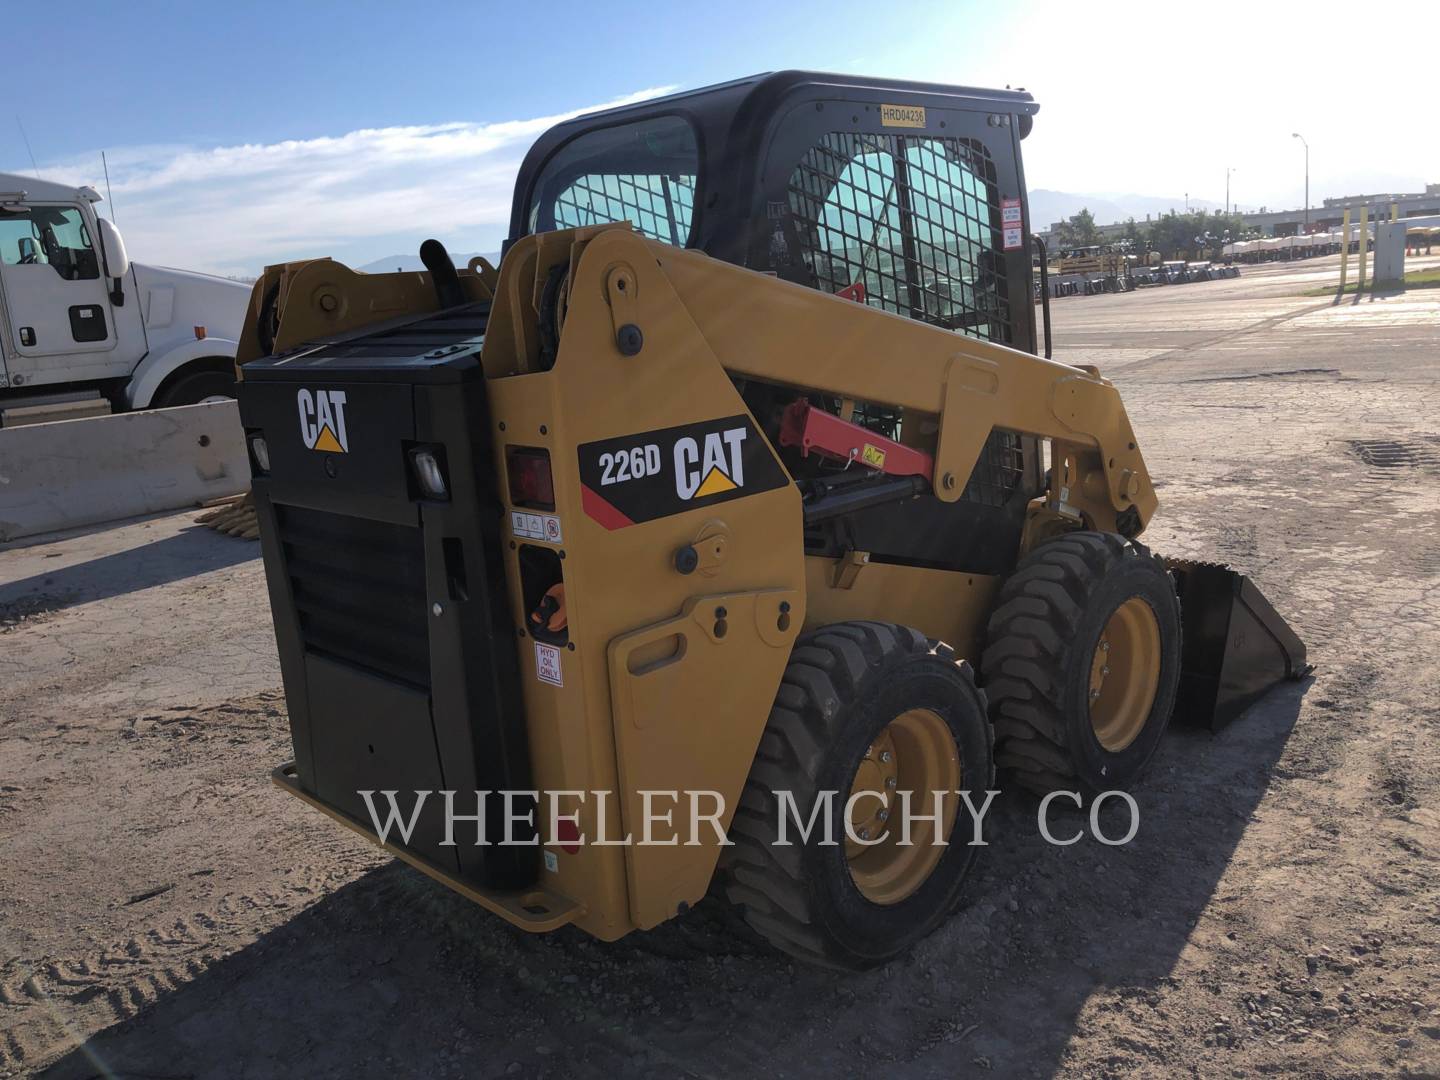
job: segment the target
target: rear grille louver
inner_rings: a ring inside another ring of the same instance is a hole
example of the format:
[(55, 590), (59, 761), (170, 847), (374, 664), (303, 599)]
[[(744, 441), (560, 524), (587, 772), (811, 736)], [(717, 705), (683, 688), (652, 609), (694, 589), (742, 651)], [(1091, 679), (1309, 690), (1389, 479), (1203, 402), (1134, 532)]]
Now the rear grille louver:
[(423, 689), (429, 689), (430, 673), (423, 539), (420, 529), (288, 505), (276, 505), (277, 524), (305, 650)]

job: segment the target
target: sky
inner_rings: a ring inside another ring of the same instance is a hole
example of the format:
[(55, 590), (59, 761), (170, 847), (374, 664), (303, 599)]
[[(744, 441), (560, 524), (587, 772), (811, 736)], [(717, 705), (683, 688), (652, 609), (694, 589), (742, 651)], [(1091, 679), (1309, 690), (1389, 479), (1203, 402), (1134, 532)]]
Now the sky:
[[(583, 110), (786, 67), (1031, 90), (1042, 107), (1023, 149), (1029, 187), (1104, 195), (1131, 193), (1224, 203), (1227, 166), (1233, 203), (1244, 209), (1295, 207), (1303, 203), (1305, 165), (1298, 130), (1310, 145), (1310, 198), (1378, 191), (1416, 191), (1440, 179), (1440, 141), (1419, 110), (1433, 98), (1435, 0), (1378, 4), (1372, 22), (1356, 27), (1353, 7), (1326, 0), (1207, 0), (1201, 3), (870, 0), (698, 3), (463, 3), (279, 0), (92, 3), (78, 0), (57, 12), (39, 5), (6, 5), (6, 106), (0, 109), (0, 169), (105, 189), (100, 152), (109, 160), (112, 213), (135, 260), (247, 276), (273, 262), (327, 255), (355, 265), (415, 248), (433, 234), (455, 253), (498, 250), (507, 231), (512, 181), (525, 150), (550, 123)], [(1407, 51), (1417, 30), (1427, 37), (1430, 55)]]

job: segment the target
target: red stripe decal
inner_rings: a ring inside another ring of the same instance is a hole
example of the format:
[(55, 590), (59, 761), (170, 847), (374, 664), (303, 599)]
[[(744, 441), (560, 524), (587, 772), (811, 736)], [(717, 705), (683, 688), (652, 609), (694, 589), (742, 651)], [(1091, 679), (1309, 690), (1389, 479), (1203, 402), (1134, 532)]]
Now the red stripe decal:
[(589, 487), (582, 484), (582, 508), (587, 515), (610, 531), (633, 525), (633, 521)]

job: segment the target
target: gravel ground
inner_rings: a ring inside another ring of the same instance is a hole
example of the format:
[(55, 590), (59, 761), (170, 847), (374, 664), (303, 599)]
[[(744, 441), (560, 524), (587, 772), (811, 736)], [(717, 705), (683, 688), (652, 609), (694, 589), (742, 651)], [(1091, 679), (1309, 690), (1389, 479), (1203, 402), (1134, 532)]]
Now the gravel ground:
[(1440, 600), (1440, 289), (1340, 305), (1298, 293), (1335, 277), (1333, 261), (1252, 270), (1235, 280), (1055, 302), (1057, 355), (1099, 366), (1120, 385), (1163, 501), (1147, 540), (1163, 553), (1225, 560), (1253, 575), (1310, 646), (1314, 679), (1281, 689), (1220, 735), (1175, 730), (1137, 792), (1142, 828), (1131, 845), (1051, 847), (1037, 836), (1034, 800), (1012, 792), (1000, 799), (962, 911), (902, 961), (853, 977), (799, 967), (735, 930), (728, 911), (708, 901), (683, 918), (607, 946), (573, 931), (530, 937), (455, 896), (270, 787), (267, 770), (290, 756), (283, 700), (255, 546), (192, 528), (185, 514), (0, 549), (0, 1075), (152, 1077), (393, 1074), (463, 1076), (1440, 1076), (1440, 740)]

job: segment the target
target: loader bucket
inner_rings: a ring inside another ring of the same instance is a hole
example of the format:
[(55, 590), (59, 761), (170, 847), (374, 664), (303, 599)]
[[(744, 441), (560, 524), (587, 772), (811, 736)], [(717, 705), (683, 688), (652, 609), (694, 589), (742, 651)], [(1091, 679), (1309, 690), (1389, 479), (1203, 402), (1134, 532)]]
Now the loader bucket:
[(1248, 577), (1219, 564), (1166, 559), (1180, 598), (1182, 618), (1182, 663), (1175, 715), (1183, 721), (1220, 730), (1281, 681), (1301, 679), (1314, 668), (1306, 662), (1306, 647)]

